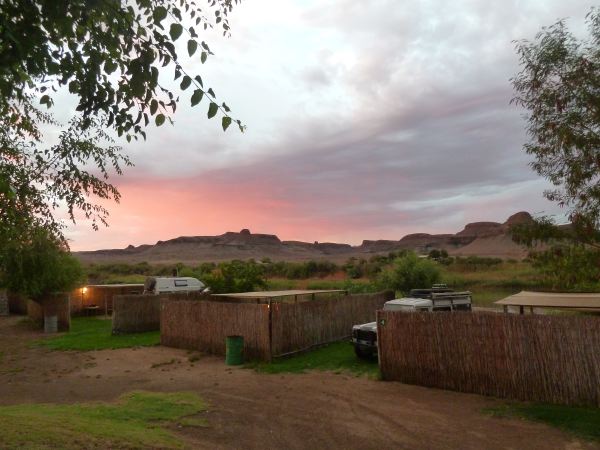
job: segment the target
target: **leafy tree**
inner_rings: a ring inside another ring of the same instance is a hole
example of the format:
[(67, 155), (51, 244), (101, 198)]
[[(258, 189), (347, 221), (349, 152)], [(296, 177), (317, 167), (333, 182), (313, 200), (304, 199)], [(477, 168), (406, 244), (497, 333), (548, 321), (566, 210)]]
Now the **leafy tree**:
[(68, 252), (63, 243), (45, 229), (36, 229), (31, 238), (26, 242), (17, 242), (10, 244), (4, 256), (5, 264), (4, 270), (0, 272), (0, 281), (11, 291), (23, 294), (35, 301), (42, 303), (52, 294), (67, 291), (75, 287), (83, 279), (83, 270), (79, 262)]
[(600, 261), (600, 251), (581, 245), (555, 245), (547, 250), (532, 252), (530, 256), (534, 266), (539, 272), (541, 276), (541, 283), (549, 286), (553, 289), (563, 291), (597, 291), (600, 287), (599, 279)]
[(391, 267), (381, 272), (377, 279), (377, 285), (382, 289), (392, 289), (407, 294), (412, 288), (429, 288), (435, 283), (440, 282), (440, 271), (436, 263), (428, 259), (420, 258), (413, 252), (409, 252), (404, 255), (394, 260)]
[[(79, 210), (97, 228), (97, 223), (106, 223), (107, 209), (94, 202), (94, 198), (119, 200), (118, 190), (107, 181), (110, 172), (121, 173), (121, 167), (131, 164), (120, 148), (113, 145), (109, 132), (125, 137), (127, 141), (146, 137), (145, 128), (153, 121), (158, 127), (170, 119), (177, 107), (180, 95), (165, 86), (165, 75), (168, 69), (179, 83), (178, 91), (191, 93), (187, 99), (193, 107), (205, 99), (208, 119), (220, 114), (224, 131), (234, 122), (243, 131), (241, 121), (232, 119), (228, 105), (218, 101), (213, 90), (206, 86), (200, 75), (187, 73), (181, 63), (174, 43), (185, 42), (185, 51), (190, 56), (196, 55), (203, 64), (213, 52), (199, 34), (209, 27), (220, 26), (225, 34), (229, 34), (228, 15), (237, 0), (209, 0), (205, 9), (193, 0), (19, 0), (0, 2), (0, 165), (0, 246), (41, 226), (60, 237), (63, 223), (53, 215), (56, 208), (65, 207), (72, 221)], [(51, 113), (59, 95), (67, 91), (77, 98), (76, 114), (65, 127), (57, 122)], [(62, 127), (58, 143), (49, 146), (43, 132), (46, 126)]]
[(254, 262), (247, 262), (236, 260), (219, 264), (218, 268), (210, 274), (203, 277), (202, 281), (208, 285), (213, 293), (232, 293), (253, 291), (267, 288), (267, 283), (264, 277), (264, 268), (260, 265)]
[(597, 230), (583, 232), (577, 228), (581, 223), (557, 226), (554, 220), (547, 216), (542, 216), (529, 223), (518, 224), (511, 227), (512, 238), (515, 242), (525, 245), (530, 249), (529, 258), (539, 273), (541, 283), (554, 289), (563, 291), (567, 290), (580, 291), (598, 290), (600, 286), (600, 246), (596, 243), (600, 242)]
[(440, 250), (436, 249), (433, 249), (429, 252), (428, 257), (428, 258), (433, 259), (438, 259), (441, 257), (441, 253)]
[(513, 102), (527, 110), (527, 130), (530, 140), (525, 146), (526, 152), (534, 157), (533, 169), (552, 183), (556, 188), (544, 193), (547, 198), (569, 208), (571, 220), (580, 232), (590, 232), (598, 229), (600, 212), (600, 10), (594, 7), (587, 16), (589, 38), (580, 41), (567, 29), (564, 19), (541, 30), (532, 42), (524, 40), (517, 43), (516, 49), (520, 58), (521, 70), (512, 80), (516, 95)]

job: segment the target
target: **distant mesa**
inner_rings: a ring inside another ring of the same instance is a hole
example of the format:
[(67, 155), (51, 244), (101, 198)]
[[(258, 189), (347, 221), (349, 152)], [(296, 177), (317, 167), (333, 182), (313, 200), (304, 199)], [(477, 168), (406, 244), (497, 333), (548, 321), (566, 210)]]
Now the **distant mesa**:
[(84, 262), (92, 263), (103, 262), (128, 262), (171, 263), (175, 262), (194, 263), (206, 261), (216, 262), (237, 259), (263, 259), (295, 261), (322, 260), (344, 261), (350, 257), (367, 258), (375, 254), (386, 254), (393, 251), (412, 250), (421, 253), (427, 253), (433, 249), (446, 249), (450, 255), (467, 255), (490, 256), (509, 258), (521, 258), (526, 256), (526, 249), (513, 242), (509, 234), (510, 226), (534, 220), (529, 213), (522, 211), (510, 216), (504, 223), (492, 222), (475, 222), (467, 224), (462, 230), (454, 234), (439, 234), (415, 233), (407, 235), (398, 240), (364, 240), (357, 247), (342, 243), (320, 242), (282, 241), (274, 234), (253, 234), (247, 227), (238, 232), (229, 232), (215, 236), (183, 236), (163, 241), (158, 241), (153, 245), (148, 244), (137, 246), (129, 245), (123, 249), (112, 249), (92, 251), (75, 252), (76, 256)]
[(503, 224), (494, 222), (475, 222), (473, 223), (467, 224), (463, 230), (456, 234), (456, 236), (461, 237), (471, 237), (475, 238), (482, 237), (489, 237), (498, 235), (503, 234), (504, 230)]
[(505, 225), (510, 226), (522, 224), (527, 223), (532, 223), (534, 220), (532, 216), (528, 212), (522, 211), (521, 211), (510, 216), (505, 223)]

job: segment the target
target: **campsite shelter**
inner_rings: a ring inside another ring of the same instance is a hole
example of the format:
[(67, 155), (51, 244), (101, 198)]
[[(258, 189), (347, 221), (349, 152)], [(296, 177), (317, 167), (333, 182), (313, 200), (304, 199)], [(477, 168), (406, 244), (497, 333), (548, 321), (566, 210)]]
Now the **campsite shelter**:
[(508, 306), (519, 307), (519, 314), (524, 314), (525, 307), (529, 308), (531, 313), (533, 313), (533, 308), (570, 309), (589, 311), (600, 311), (600, 293), (568, 293), (542, 292), (522, 291), (517, 294), (505, 298), (494, 303), (503, 306), (504, 312), (508, 312)]
[(107, 315), (112, 312), (113, 306), (113, 297), (117, 295), (136, 294), (142, 294), (144, 289), (144, 284), (107, 284), (103, 285), (86, 285), (76, 289), (71, 292), (71, 312), (77, 314), (77, 313), (90, 315), (102, 313)]

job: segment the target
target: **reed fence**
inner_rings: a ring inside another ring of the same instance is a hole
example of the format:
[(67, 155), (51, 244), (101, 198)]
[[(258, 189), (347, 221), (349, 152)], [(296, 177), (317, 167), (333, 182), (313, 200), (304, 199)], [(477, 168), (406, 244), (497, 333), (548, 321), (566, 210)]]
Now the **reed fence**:
[(394, 294), (391, 290), (375, 294), (348, 295), (340, 297), (316, 299), (311, 301), (296, 303), (275, 303), (271, 305), (272, 319), (272, 356), (275, 357), (304, 350), (317, 345), (341, 340), (351, 335), (352, 325), (376, 320), (376, 310), (382, 308), (385, 302), (394, 298)]
[(70, 297), (68, 293), (50, 295), (40, 303), (31, 300), (27, 300), (27, 314), (30, 320), (38, 326), (43, 328), (44, 324), (44, 316), (57, 316), (57, 327), (58, 331), (69, 331), (71, 324), (70, 301)]
[(170, 298), (162, 301), (160, 314), (161, 344), (169, 346), (200, 350), (216, 354), (225, 354), (225, 337), (232, 335), (244, 336), (244, 349), (246, 357), (252, 359), (270, 360), (274, 357), (305, 350), (311, 347), (343, 339), (351, 335), (352, 325), (375, 320), (375, 311), (394, 295), (392, 291), (375, 294), (353, 295), (292, 303), (275, 302), (265, 303), (229, 302), (221, 298), (202, 301)]
[(240, 335), (244, 337), (244, 354), (248, 359), (270, 359), (269, 319), (270, 315), (268, 304), (261, 305), (246, 303), (233, 303), (209, 301), (163, 299), (161, 303), (160, 320), (161, 344), (174, 347), (199, 350), (209, 353), (218, 354), (225, 354), (225, 337), (233, 335)]
[(112, 326), (112, 330), (113, 334), (126, 333), (131, 333), (160, 330), (160, 313), (161, 297), (154, 295), (117, 295), (112, 298), (113, 305)]
[(380, 368), (383, 379), (426, 386), (514, 399), (551, 403), (600, 406), (600, 320), (596, 317), (458, 313), (408, 314), (377, 311)]

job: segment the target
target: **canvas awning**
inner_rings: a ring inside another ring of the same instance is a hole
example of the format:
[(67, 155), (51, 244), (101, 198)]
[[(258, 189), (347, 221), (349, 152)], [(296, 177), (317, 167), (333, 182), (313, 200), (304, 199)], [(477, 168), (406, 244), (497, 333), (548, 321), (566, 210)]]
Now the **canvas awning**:
[(495, 302), (495, 304), (503, 306), (538, 307), (544, 308), (595, 309), (600, 310), (600, 293), (558, 293), (523, 291)]

